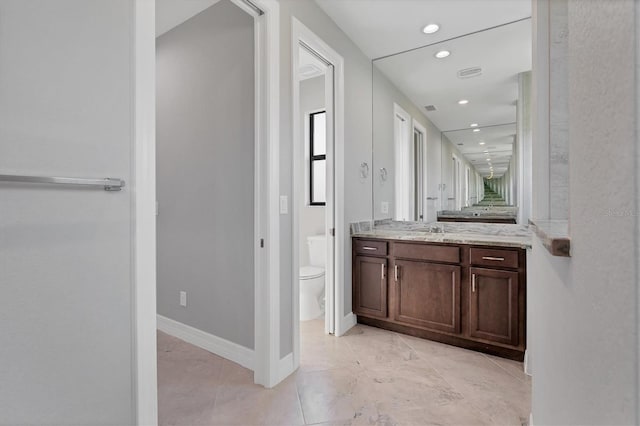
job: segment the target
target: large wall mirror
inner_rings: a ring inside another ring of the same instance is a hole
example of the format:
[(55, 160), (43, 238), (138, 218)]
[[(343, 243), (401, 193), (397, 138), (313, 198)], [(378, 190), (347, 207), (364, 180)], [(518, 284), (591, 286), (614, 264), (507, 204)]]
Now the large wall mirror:
[(509, 217), (515, 223), (522, 198), (520, 192), (528, 189), (522, 187), (522, 150), (531, 134), (530, 113), (530, 76), (532, 57), (531, 20), (527, 18), (373, 60), (373, 218), (430, 222), (458, 216), (487, 217)]

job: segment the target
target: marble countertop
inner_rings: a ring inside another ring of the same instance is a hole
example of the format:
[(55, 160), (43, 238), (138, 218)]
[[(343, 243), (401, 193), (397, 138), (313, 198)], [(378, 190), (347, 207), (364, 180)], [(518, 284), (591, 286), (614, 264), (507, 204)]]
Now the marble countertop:
[(437, 213), (438, 217), (465, 218), (472, 218), (476, 217), (501, 219), (508, 218), (515, 218), (517, 215), (517, 207), (498, 207), (500, 206), (488, 207), (475, 206), (473, 207), (468, 207), (461, 210), (444, 210)]
[[(352, 236), (359, 237), (430, 242), (508, 247), (531, 248), (531, 233), (528, 226), (505, 224), (471, 223), (455, 223), (435, 222), (429, 223), (396, 221), (387, 220), (383, 221), (377, 221), (371, 226), (369, 222), (352, 225)], [(436, 228), (442, 232), (432, 232)]]
[(548, 220), (530, 219), (530, 227), (540, 240), (545, 248), (554, 256), (566, 257), (570, 257), (570, 242), (568, 220)]

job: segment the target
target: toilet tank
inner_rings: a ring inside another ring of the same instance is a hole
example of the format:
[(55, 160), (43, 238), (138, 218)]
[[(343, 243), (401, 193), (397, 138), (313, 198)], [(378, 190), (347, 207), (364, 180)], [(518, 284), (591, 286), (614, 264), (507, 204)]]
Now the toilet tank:
[(309, 249), (309, 261), (311, 266), (315, 266), (324, 267), (326, 263), (326, 235), (316, 235), (307, 237), (307, 242)]

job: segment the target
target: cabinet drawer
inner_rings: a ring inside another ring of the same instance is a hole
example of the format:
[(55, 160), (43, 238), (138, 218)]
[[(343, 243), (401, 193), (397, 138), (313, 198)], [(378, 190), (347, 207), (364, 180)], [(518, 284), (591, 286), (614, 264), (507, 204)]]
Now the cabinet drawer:
[(360, 240), (355, 240), (355, 250), (357, 254), (372, 256), (386, 256), (388, 252), (387, 243), (386, 241)]
[(470, 248), (470, 263), (474, 266), (482, 266), (506, 268), (519, 268), (519, 251), (517, 250), (498, 249), (476, 248)]
[(422, 260), (435, 262), (458, 263), (461, 261), (460, 254), (460, 247), (456, 246), (442, 245), (418, 244), (396, 243), (394, 245), (394, 256), (400, 258)]

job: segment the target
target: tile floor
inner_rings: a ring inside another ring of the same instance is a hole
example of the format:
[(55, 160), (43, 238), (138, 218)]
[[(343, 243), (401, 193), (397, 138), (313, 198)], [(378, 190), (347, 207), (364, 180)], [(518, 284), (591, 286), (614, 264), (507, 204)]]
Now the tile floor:
[(471, 425), (520, 425), (526, 423), (530, 410), (530, 378), (522, 373), (522, 364), (454, 347), (357, 324), (346, 336), (339, 338), (323, 335), (323, 321), (302, 322), (301, 331), (301, 365), (299, 370), (274, 389), (266, 389), (253, 384), (252, 372), (236, 364), (163, 333), (158, 332), (159, 420), (161, 425)]

